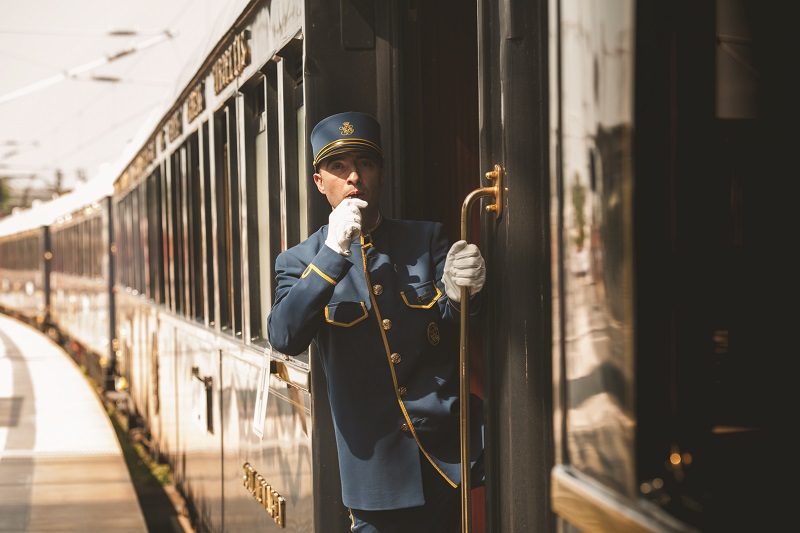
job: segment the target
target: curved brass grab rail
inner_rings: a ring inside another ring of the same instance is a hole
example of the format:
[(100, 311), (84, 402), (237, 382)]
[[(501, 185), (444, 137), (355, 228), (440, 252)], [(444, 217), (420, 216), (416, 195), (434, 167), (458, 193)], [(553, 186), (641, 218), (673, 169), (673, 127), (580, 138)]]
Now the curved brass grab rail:
[[(461, 287), (460, 340), (459, 362), (460, 372), (460, 391), (459, 395), (460, 411), (460, 449), (461, 471), (461, 526), (462, 533), (469, 533), (471, 529), (471, 496), (469, 438), (470, 433), (469, 426), (469, 364), (468, 341), (469, 296), (467, 287)], [(479, 188), (469, 193), (462, 204), (461, 215), (461, 239), (467, 241), (469, 237), (468, 217), (470, 209), (475, 200), (493, 195), (495, 202), (485, 207), (487, 212), (494, 212), (498, 218), (502, 212), (502, 198), (504, 170), (501, 165), (496, 164), (493, 171), (485, 173), (486, 180), (495, 182), (493, 186)]]

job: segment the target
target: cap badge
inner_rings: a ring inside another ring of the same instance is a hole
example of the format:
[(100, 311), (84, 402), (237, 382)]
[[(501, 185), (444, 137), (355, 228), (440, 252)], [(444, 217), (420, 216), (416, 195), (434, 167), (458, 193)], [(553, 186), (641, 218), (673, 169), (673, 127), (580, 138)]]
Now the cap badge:
[(353, 134), (355, 130), (353, 126), (350, 121), (346, 121), (342, 123), (342, 124), (339, 128), (340, 133), (343, 135), (349, 135)]
[(427, 327), (427, 335), (429, 343), (433, 346), (439, 345), (440, 340), (440, 335), (438, 325), (436, 322), (430, 322)]

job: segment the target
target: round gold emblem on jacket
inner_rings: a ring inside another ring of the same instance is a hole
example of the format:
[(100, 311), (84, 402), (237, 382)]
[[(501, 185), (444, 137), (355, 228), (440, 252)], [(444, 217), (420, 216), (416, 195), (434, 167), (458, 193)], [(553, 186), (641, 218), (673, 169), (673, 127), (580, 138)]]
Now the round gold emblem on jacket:
[(440, 341), (440, 334), (438, 324), (435, 322), (430, 322), (427, 327), (427, 337), (430, 344), (434, 346), (438, 345)]

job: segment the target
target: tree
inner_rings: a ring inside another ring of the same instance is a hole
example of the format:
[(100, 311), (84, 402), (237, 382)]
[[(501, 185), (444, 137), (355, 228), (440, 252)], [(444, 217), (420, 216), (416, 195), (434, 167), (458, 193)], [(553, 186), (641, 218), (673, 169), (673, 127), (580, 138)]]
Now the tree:
[(0, 177), (0, 216), (4, 216), (7, 214), (6, 209), (6, 205), (10, 198), (10, 191), (8, 186), (6, 182), (7, 178), (5, 177)]

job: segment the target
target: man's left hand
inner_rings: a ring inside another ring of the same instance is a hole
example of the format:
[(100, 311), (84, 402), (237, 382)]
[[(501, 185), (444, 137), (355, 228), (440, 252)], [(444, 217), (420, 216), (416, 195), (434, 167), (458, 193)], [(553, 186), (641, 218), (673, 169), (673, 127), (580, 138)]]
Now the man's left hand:
[(485, 282), (485, 262), (477, 246), (473, 244), (468, 244), (463, 239), (453, 244), (445, 261), (443, 279), (446, 294), (450, 300), (459, 303), (461, 299), (460, 287), (468, 287), (470, 296), (480, 292)]

